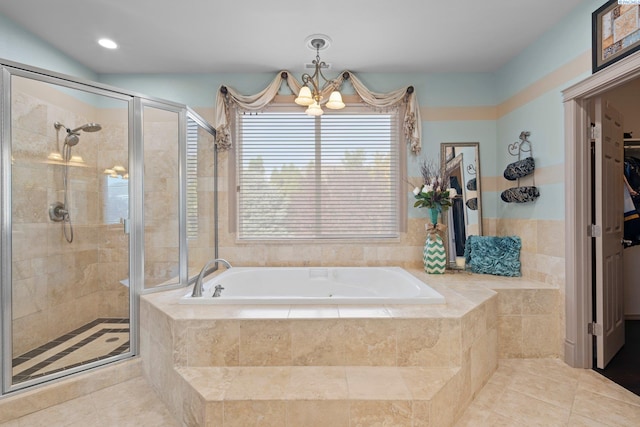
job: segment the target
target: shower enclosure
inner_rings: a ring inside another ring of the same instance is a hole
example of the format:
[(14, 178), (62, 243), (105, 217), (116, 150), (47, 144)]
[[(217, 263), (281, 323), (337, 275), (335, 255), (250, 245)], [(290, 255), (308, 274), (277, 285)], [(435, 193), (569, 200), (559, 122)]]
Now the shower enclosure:
[(1, 60), (0, 103), (1, 206), (0, 291), (2, 355), (2, 395), (139, 354), (137, 298), (143, 292), (187, 285), (196, 268), (215, 255), (216, 236), (212, 208), (215, 203), (215, 147), (212, 127), (189, 107)]

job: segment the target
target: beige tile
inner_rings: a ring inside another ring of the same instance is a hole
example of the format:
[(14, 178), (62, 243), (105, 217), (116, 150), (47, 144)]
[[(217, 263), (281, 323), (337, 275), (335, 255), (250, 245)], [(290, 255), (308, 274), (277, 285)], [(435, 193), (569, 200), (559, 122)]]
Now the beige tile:
[(497, 405), (505, 392), (507, 387), (511, 382), (511, 376), (497, 371), (494, 374), (487, 383), (477, 394), (473, 402), (475, 405), (490, 409)]
[(431, 422), (431, 403), (428, 401), (420, 401), (412, 400), (412, 411), (413, 427), (432, 427)]
[(288, 386), (283, 397), (287, 399), (296, 400), (334, 400), (347, 399), (349, 395), (345, 367), (313, 366), (308, 367), (292, 367)]
[(522, 315), (540, 315), (542, 314), (557, 315), (558, 311), (558, 302), (559, 292), (554, 289), (527, 289), (522, 291)]
[(363, 367), (353, 367), (347, 366), (346, 373), (349, 395), (350, 400), (377, 400), (386, 399), (407, 400), (411, 399), (411, 394), (404, 381), (399, 369), (392, 367), (377, 367), (373, 368)]
[(412, 405), (411, 401), (387, 401), (389, 400), (379, 401), (372, 400), (370, 401), (352, 401), (350, 405), (350, 425), (355, 426), (377, 426), (412, 427)]
[(469, 351), (470, 361), (469, 359), (470, 379), (470, 384), (472, 392), (479, 390), (488, 380), (497, 368), (498, 360), (498, 343), (497, 330), (493, 329), (475, 341)]
[(398, 366), (410, 366), (443, 367), (456, 366), (460, 363), (461, 328), (459, 319), (449, 319), (438, 318), (434, 319), (410, 319), (396, 320), (398, 349)]
[(507, 393), (510, 391), (515, 391), (557, 406), (568, 409), (571, 409), (578, 384), (574, 381), (567, 381), (565, 378), (559, 377), (555, 380), (526, 372), (519, 372), (513, 376), (511, 384), (507, 389)]
[(340, 318), (346, 319), (359, 318), (363, 318), (367, 319), (372, 318), (387, 318), (391, 317), (390, 314), (386, 308), (377, 306), (360, 306), (338, 305), (339, 314)]
[(522, 339), (523, 345), (522, 349), (524, 357), (536, 358), (547, 357), (559, 357), (558, 351), (560, 347), (559, 341), (558, 320), (557, 316), (549, 315), (543, 315), (539, 316), (523, 316), (522, 321)]
[(235, 369), (235, 375), (225, 394), (225, 400), (277, 400), (282, 398), (285, 394), (289, 385), (291, 373), (291, 368), (287, 367), (241, 367)]
[(37, 427), (38, 426), (65, 425), (69, 422), (79, 422), (92, 416), (95, 412), (95, 408), (91, 396), (84, 396), (69, 401), (34, 413), (20, 418), (20, 425)]
[(240, 370), (236, 369), (222, 367), (214, 368), (192, 367), (177, 367), (177, 373), (193, 388), (208, 401), (222, 401), (235, 378), (238, 374)]
[(499, 355), (500, 358), (504, 358), (523, 357), (522, 317), (518, 316), (500, 316), (498, 322), (498, 333)]
[(531, 423), (524, 423), (520, 420), (515, 420), (511, 418), (498, 414), (494, 412), (491, 412), (485, 421), (485, 424), (479, 424), (478, 427), (511, 427), (534, 426), (545, 426), (548, 424), (539, 424), (536, 420)]
[(291, 307), (288, 315), (290, 319), (335, 319), (339, 318), (339, 314), (338, 305), (332, 306), (293, 306)]
[(240, 319), (287, 319), (289, 315), (290, 307), (286, 306), (272, 305), (274, 306), (238, 306), (235, 310), (234, 317)]
[(579, 373), (579, 379), (578, 390), (581, 391), (585, 390), (617, 400), (640, 406), (640, 397), (621, 386), (609, 380), (600, 374), (592, 370), (577, 370)]
[(228, 401), (224, 403), (224, 427), (243, 427), (250, 426), (273, 427), (281, 427), (286, 425), (286, 401), (252, 400), (244, 400), (242, 401)]
[(478, 404), (474, 401), (465, 411), (455, 425), (457, 427), (469, 427), (488, 426), (487, 422), (487, 418), (492, 414), (491, 410), (483, 406)]
[(546, 427), (555, 426), (565, 426), (568, 421), (570, 413), (570, 409), (558, 407), (515, 391), (510, 392), (505, 392), (500, 401), (499, 405), (494, 408), (494, 412), (498, 414), (515, 420), (524, 425), (531, 426), (542, 426)]
[(204, 322), (198, 327), (189, 327), (186, 331), (186, 342), (185, 344), (187, 352), (187, 366), (237, 366), (239, 363), (240, 341), (240, 324), (236, 321), (231, 321), (222, 320)]
[(331, 319), (319, 320), (297, 320), (291, 324), (291, 343), (292, 365), (297, 366), (333, 366), (345, 364), (345, 341), (346, 339), (343, 321)]
[(389, 319), (351, 319), (342, 321), (344, 328), (344, 336), (348, 338), (344, 344), (345, 360), (345, 365), (376, 366), (380, 365), (391, 366), (396, 366), (396, 327), (395, 322)]
[(240, 354), (239, 361), (241, 366), (287, 366), (291, 365), (291, 332), (290, 321), (284, 320), (267, 320), (263, 321), (253, 320), (247, 320), (240, 323)]
[(410, 392), (413, 400), (429, 400), (449, 381), (454, 377), (460, 368), (434, 368), (412, 367), (410, 368), (397, 368), (408, 389)]
[(449, 381), (444, 386), (434, 397), (431, 401), (431, 423), (435, 426), (447, 426), (452, 425), (457, 418), (462, 415), (464, 408), (470, 403), (471, 397), (470, 377), (468, 368), (463, 368)]
[(623, 427), (628, 426), (636, 426), (640, 425), (640, 405), (636, 405), (610, 398), (606, 396), (581, 389), (579, 389), (575, 397), (575, 401), (573, 407), (573, 413), (606, 424)]
[(517, 289), (499, 289), (498, 292), (498, 311), (499, 315), (518, 315), (522, 313), (522, 291)]
[(484, 304), (467, 313), (462, 319), (462, 345), (463, 351), (471, 347), (471, 346), (478, 338), (486, 333), (486, 310)]
[(616, 427), (610, 424), (606, 424), (600, 421), (593, 420), (573, 413), (570, 417), (568, 424), (568, 427)]
[(287, 421), (286, 426), (297, 427), (297, 426), (312, 427), (349, 427), (349, 403), (346, 401), (315, 401), (296, 400), (287, 402)]
[(564, 221), (550, 220), (538, 220), (537, 223), (537, 248), (539, 253), (559, 257), (564, 257), (565, 242), (564, 239), (564, 231), (565, 223)]

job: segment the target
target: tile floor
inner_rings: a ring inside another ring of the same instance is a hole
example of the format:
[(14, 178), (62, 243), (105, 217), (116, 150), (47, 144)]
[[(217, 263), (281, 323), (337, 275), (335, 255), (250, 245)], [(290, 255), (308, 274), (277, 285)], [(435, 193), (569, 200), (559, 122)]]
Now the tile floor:
[[(456, 427), (541, 426), (598, 427), (640, 426), (640, 397), (615, 384), (593, 371), (570, 368), (560, 361), (553, 359), (509, 359), (500, 361), (499, 368), (457, 423)], [(72, 426), (94, 427), (128, 426), (179, 427), (177, 423), (143, 378), (139, 377), (122, 383), (0, 425), (2, 427)]]
[(545, 426), (596, 427), (605, 427), (640, 426), (640, 396), (634, 394), (591, 370), (573, 369), (557, 359), (508, 359), (499, 361), (499, 368), (474, 400), (455, 427)]
[(79, 328), (61, 336), (39, 347), (13, 359), (13, 382), (17, 383), (85, 364), (124, 353), (129, 350), (129, 319), (99, 318)]

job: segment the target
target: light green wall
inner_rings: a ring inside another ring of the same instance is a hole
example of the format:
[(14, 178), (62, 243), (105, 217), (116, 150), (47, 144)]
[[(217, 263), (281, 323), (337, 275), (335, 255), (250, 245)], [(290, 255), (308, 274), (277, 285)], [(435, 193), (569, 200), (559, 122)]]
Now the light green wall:
[(2, 14), (0, 12), (0, 58), (20, 63), (82, 78), (95, 81), (97, 80), (97, 74), (78, 62), (64, 54), (60, 51), (45, 41), (26, 30)]
[[(543, 34), (539, 39), (524, 50), (515, 58), (495, 73), (496, 78), (499, 83), (497, 97), (499, 102), (503, 102), (586, 52), (590, 52), (591, 44), (591, 21), (592, 13), (603, 4), (603, 0), (586, 0), (568, 16), (553, 28)], [(526, 130), (531, 132), (530, 139), (533, 145), (533, 154), (536, 161), (536, 167), (559, 166), (564, 165), (564, 116), (562, 98), (562, 90), (589, 76), (591, 72), (590, 68), (568, 81), (562, 83), (516, 109), (497, 119), (496, 158), (496, 167), (493, 175), (501, 176), (505, 166), (516, 159), (508, 154), (507, 149), (508, 145), (517, 141), (521, 131)], [(541, 196), (535, 203), (519, 204), (502, 202), (498, 193), (485, 195), (485, 202), (492, 198), (496, 204), (495, 210), (497, 218), (538, 219), (549, 219), (560, 220), (564, 219), (564, 182), (538, 185)]]
[[(585, 0), (571, 14), (545, 33), (519, 55), (495, 73), (392, 74), (382, 73), (358, 74), (362, 81), (374, 91), (384, 92), (408, 85), (414, 85), (422, 108), (496, 106), (590, 49), (591, 39), (591, 13), (601, 5), (604, 0)], [(423, 156), (438, 159), (440, 142), (480, 142), (482, 172), (484, 176), (501, 176), (505, 165), (514, 160), (507, 153), (507, 145), (515, 141), (522, 130), (531, 130), (535, 158), (539, 167), (564, 164), (564, 135), (561, 90), (591, 74), (589, 69), (572, 81), (561, 84), (496, 120), (442, 121), (423, 121)], [(275, 72), (255, 74), (243, 73), (213, 74), (151, 74), (147, 75), (105, 74), (97, 75), (0, 14), (0, 57), (92, 80), (155, 97), (172, 100), (195, 107), (213, 108), (218, 87), (223, 84), (231, 86), (243, 93), (255, 93), (262, 89), (273, 79)], [(562, 219), (564, 214), (563, 183), (540, 185), (541, 197), (535, 203), (520, 205), (502, 203), (497, 192), (483, 194), (483, 213), (490, 218), (519, 218)], [(417, 175), (417, 159), (409, 158), (409, 175)], [(284, 84), (282, 93), (289, 92)], [(525, 21), (522, 25), (536, 25)]]

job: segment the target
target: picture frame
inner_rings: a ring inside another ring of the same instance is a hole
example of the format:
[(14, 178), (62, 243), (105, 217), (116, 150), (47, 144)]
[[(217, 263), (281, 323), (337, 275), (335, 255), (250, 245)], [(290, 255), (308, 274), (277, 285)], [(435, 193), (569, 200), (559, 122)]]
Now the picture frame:
[(632, 0), (623, 1), (609, 0), (602, 6), (592, 13), (592, 74), (626, 57), (640, 49), (640, 4)]

